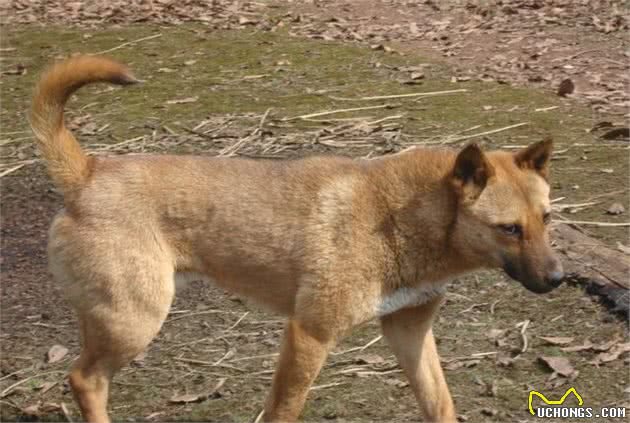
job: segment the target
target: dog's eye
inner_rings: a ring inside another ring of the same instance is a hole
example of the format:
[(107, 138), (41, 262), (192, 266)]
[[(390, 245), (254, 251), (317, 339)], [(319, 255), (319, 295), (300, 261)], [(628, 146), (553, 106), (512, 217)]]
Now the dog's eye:
[(522, 229), (520, 225), (516, 224), (509, 224), (507, 225), (499, 225), (500, 230), (509, 235), (519, 235), (522, 233)]
[(549, 212), (545, 212), (543, 216), (543, 222), (545, 225), (550, 223), (551, 221), (551, 214)]

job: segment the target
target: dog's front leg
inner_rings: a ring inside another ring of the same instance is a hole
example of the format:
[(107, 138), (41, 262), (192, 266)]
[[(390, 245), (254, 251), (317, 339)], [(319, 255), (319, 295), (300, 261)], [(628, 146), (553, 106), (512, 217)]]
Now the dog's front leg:
[(409, 381), (424, 416), (429, 422), (456, 422), (456, 415), (452, 399), (442, 371), (435, 341), (431, 328), (434, 316), (439, 308), (442, 299), (440, 298), (421, 306), (403, 309), (382, 318), (381, 322), (383, 331)]
[(281, 352), (272, 384), (272, 388), (267, 400), (263, 420), (269, 422), (289, 422), (296, 421), (301, 412), (311, 384), (318, 374), (327, 356), (330, 346), (330, 342), (315, 331), (298, 320), (289, 320), (285, 329)]

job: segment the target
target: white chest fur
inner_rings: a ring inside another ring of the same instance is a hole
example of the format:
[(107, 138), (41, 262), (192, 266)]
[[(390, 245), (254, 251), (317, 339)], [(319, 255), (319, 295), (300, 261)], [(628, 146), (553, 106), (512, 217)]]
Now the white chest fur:
[(436, 297), (442, 295), (446, 292), (446, 288), (447, 282), (439, 282), (435, 283), (425, 283), (415, 287), (402, 287), (386, 296), (381, 298), (381, 302), (377, 305), (376, 314), (380, 317), (390, 314), (404, 308), (416, 306), (424, 304), (430, 301)]

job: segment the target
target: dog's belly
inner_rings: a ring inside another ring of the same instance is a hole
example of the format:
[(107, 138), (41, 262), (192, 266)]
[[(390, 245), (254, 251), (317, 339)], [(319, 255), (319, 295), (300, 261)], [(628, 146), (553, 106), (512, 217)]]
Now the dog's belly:
[(432, 283), (424, 283), (414, 287), (402, 287), (391, 293), (381, 298), (376, 308), (376, 315), (380, 317), (393, 313), (404, 308), (412, 307), (426, 304), (437, 297), (445, 294), (448, 282), (436, 282)]
[(250, 277), (238, 277), (227, 275), (213, 276), (197, 272), (179, 271), (174, 274), (174, 282), (177, 291), (183, 291), (191, 281), (201, 281), (212, 284), (221, 288), (228, 292), (239, 295), (250, 301), (274, 312), (289, 316), (293, 314), (297, 287), (295, 284), (281, 279), (275, 279), (271, 280), (263, 275), (259, 275)]

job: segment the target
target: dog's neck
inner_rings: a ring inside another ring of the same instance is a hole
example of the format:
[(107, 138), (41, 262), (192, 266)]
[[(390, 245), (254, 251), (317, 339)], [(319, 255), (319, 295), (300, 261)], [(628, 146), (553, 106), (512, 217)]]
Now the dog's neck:
[(388, 206), (382, 225), (383, 233), (398, 263), (399, 273), (399, 283), (403, 286), (412, 286), (422, 283), (429, 283), (441, 281), (454, 274), (463, 274), (474, 270), (478, 266), (454, 250), (451, 237), (457, 222), (457, 198), (449, 184), (448, 177), (455, 156), (449, 151), (436, 151), (431, 152), (428, 162), (425, 157), (422, 161), (412, 152), (389, 157), (377, 171), (378, 176), (375, 185), (379, 195)]

